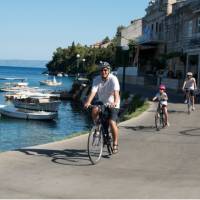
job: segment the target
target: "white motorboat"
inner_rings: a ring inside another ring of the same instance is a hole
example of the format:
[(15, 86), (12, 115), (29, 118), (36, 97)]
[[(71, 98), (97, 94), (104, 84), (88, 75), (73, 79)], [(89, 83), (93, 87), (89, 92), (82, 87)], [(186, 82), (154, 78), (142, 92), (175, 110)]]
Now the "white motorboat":
[(57, 76), (59, 77), (63, 77), (63, 74), (62, 73), (58, 73)]
[(26, 89), (30, 87), (28, 87), (28, 82), (15, 82), (17, 83), (13, 82), (7, 82), (9, 83), (5, 83), (4, 82), (3, 87), (0, 88), (0, 91), (5, 92), (13, 92), (21, 90), (28, 90)]
[(1, 105), (0, 108), (0, 114), (8, 117), (21, 119), (32, 120), (52, 120), (56, 118), (57, 117), (57, 113), (55, 112), (37, 111), (33, 111), (25, 109), (20, 109), (16, 108), (13, 106)]
[(50, 99), (52, 98), (35, 97), (27, 97), (29, 98), (14, 99), (13, 102), (14, 106), (18, 108), (28, 109), (33, 110), (47, 111), (52, 112), (57, 112), (59, 108), (60, 102), (61, 101), (55, 100)]
[(46, 80), (40, 81), (40, 84), (43, 85), (54, 86), (58, 86), (62, 85), (62, 82), (60, 82), (56, 81), (55, 75), (53, 79), (54, 80)]
[(37, 91), (39, 92), (35, 91), (20, 91), (10, 94), (6, 94), (5, 97), (7, 99), (21, 99), (30, 97), (45, 98), (51, 98), (58, 99), (60, 98), (60, 94), (59, 93), (55, 93), (55, 94), (43, 91), (44, 92), (40, 91), (42, 92)]

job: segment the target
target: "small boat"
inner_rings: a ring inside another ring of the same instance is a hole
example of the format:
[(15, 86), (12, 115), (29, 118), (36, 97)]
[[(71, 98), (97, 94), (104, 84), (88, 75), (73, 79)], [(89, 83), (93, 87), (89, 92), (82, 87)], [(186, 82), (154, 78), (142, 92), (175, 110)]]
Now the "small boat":
[(62, 73), (58, 73), (57, 76), (59, 77), (63, 77), (63, 74)]
[(14, 99), (13, 102), (14, 106), (18, 108), (20, 108), (32, 110), (48, 111), (51, 112), (57, 112), (59, 108), (60, 102), (61, 101), (55, 100), (50, 99), (52, 98), (36, 97), (27, 97), (29, 98)]
[(57, 117), (57, 113), (55, 112), (37, 111), (32, 111), (25, 109), (19, 109), (12, 106), (2, 105), (0, 105), (0, 114), (8, 117), (21, 119), (32, 120), (52, 120), (56, 118)]
[(17, 91), (19, 92), (15, 92), (11, 94), (8, 94), (4, 95), (6, 99), (11, 99), (9, 100), (18, 99), (22, 99), (30, 97), (41, 98), (45, 98), (58, 99), (60, 98), (60, 94), (58, 93), (47, 92), (43, 91), (45, 92), (29, 91)]
[(57, 86), (62, 85), (62, 82), (57, 82), (55, 76), (54, 76), (53, 80), (48, 80), (40, 81), (40, 84), (43, 85), (53, 86)]
[(0, 88), (0, 91), (3, 92), (12, 92), (22, 90), (24, 90), (28, 88), (28, 82), (21, 81), (23, 82), (7, 82), (3, 84), (4, 86)]

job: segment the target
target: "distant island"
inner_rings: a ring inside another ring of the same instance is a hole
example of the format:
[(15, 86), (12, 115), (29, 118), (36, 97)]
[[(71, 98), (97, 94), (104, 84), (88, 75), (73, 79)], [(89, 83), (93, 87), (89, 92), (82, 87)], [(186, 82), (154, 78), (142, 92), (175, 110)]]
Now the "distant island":
[(49, 62), (46, 60), (0, 60), (0, 66), (4, 66), (17, 67), (34, 67), (45, 68), (47, 63)]

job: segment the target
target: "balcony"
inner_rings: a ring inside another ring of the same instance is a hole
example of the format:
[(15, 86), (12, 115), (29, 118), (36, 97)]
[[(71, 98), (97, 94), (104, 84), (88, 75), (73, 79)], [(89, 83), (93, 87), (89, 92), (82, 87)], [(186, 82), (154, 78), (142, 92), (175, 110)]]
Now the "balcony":
[(151, 32), (142, 33), (144, 34), (140, 37), (139, 42), (141, 44), (148, 44), (152, 45), (151, 44), (153, 45), (161, 43), (164, 43), (165, 42), (164, 37), (164, 33), (162, 32), (158, 33), (154, 33), (150, 31)]
[(185, 45), (184, 45), (186, 49), (193, 49), (200, 48), (200, 33), (195, 33), (197, 34), (194, 34), (190, 37), (186, 37), (185, 40)]

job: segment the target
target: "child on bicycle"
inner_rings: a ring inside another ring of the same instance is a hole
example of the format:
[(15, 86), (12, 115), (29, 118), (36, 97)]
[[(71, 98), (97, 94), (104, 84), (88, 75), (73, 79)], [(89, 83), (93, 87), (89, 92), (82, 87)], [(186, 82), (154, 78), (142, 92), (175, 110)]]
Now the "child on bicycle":
[(164, 84), (163, 86), (162, 83), (159, 87), (159, 91), (153, 99), (152, 99), (153, 101), (158, 100), (160, 103), (162, 107), (164, 113), (165, 119), (165, 126), (169, 126), (168, 115), (167, 107), (167, 103), (168, 97), (166, 91), (165, 92), (166, 88)]
[(192, 104), (192, 108), (193, 112), (195, 110), (194, 103), (194, 90), (197, 89), (195, 77), (194, 79), (192, 72), (188, 72), (187, 74), (187, 78), (185, 80), (183, 84), (182, 90), (185, 92), (186, 98), (185, 102), (183, 103), (188, 103), (187, 100), (189, 97), (190, 94)]

